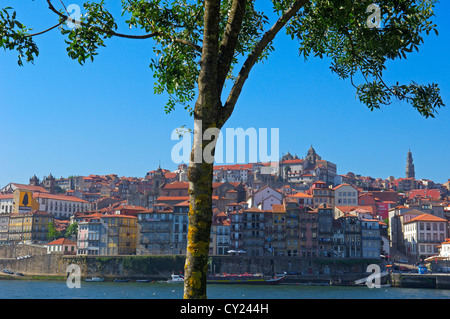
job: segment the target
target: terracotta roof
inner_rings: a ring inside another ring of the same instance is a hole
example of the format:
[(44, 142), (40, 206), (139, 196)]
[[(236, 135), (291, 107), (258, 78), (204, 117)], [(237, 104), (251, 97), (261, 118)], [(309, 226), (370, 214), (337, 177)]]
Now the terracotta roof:
[(286, 213), (286, 211), (284, 205), (280, 204), (272, 204), (272, 209), (273, 213)]
[(84, 203), (88, 203), (90, 202), (86, 201), (74, 196), (62, 195), (58, 195), (46, 193), (35, 192), (34, 194), (33, 192), (33, 198), (37, 199), (38, 198), (43, 198), (50, 199), (67, 201)]
[(447, 220), (430, 214), (423, 214), (416, 217), (405, 223), (405, 224), (408, 223), (420, 221), (435, 222), (447, 222)]
[(220, 213), (216, 214), (216, 217), (227, 217), (227, 214), (224, 212), (218, 212)]
[(290, 160), (285, 160), (280, 163), (282, 164), (300, 164), (304, 161), (301, 159), (292, 159)]
[(164, 177), (168, 179), (174, 178), (179, 174), (175, 173), (166, 173), (165, 172)]
[(248, 169), (252, 169), (252, 164), (231, 164), (229, 165), (215, 165), (213, 168), (213, 170), (218, 170), (222, 169), (227, 170), (237, 170)]
[(336, 209), (338, 209), (344, 213), (347, 213), (361, 209), (367, 210), (369, 213), (373, 213), (373, 207), (369, 205), (360, 205), (356, 206), (335, 206)]
[(184, 201), (189, 200), (189, 196), (161, 196), (156, 199), (158, 201)]
[(136, 216), (126, 215), (110, 214), (104, 214), (106, 215), (102, 215), (101, 218), (105, 218), (109, 217), (116, 218), (126, 218), (137, 219), (137, 217)]
[(129, 205), (122, 204), (122, 205), (116, 207), (112, 210), (121, 210), (119, 209), (134, 210), (141, 211), (146, 210), (146, 208), (141, 206)]
[(165, 189), (187, 189), (189, 188), (189, 184), (188, 182), (176, 181), (175, 182), (167, 184), (162, 188)]
[(309, 195), (303, 192), (298, 192), (298, 193), (291, 195), (287, 196), (289, 197), (304, 198), (313, 198), (313, 196), (311, 195)]
[(332, 189), (335, 190), (344, 186), (348, 186), (353, 188), (356, 189), (356, 188), (349, 184), (345, 183), (341, 184), (337, 186), (334, 188)]
[(174, 206), (189, 206), (189, 200), (185, 200), (185, 201), (175, 204)]
[(10, 183), (13, 185), (22, 190), (26, 190), (34, 192), (48, 193), (48, 191), (43, 187), (39, 186), (25, 185), (27, 184)]
[(60, 238), (46, 244), (47, 245), (75, 245), (76, 247), (76, 243), (66, 238)]

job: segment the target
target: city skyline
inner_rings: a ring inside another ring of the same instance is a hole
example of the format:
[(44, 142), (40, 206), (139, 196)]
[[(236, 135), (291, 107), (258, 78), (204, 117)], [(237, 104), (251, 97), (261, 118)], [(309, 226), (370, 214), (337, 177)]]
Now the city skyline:
[[(171, 140), (171, 131), (184, 125), (191, 128), (193, 120), (181, 106), (167, 116), (163, 107), (167, 97), (153, 94), (153, 75), (148, 66), (150, 59), (156, 57), (151, 50), (152, 43), (119, 39), (107, 40), (107, 47), (100, 50), (93, 63), (82, 66), (68, 58), (63, 38), (56, 29), (49, 33), (36, 38), (41, 52), (34, 65), (17, 66), (17, 56), (9, 51), (0, 54), (0, 91), (3, 120), (0, 128), (4, 153), (0, 160), (0, 186), (11, 182), (26, 183), (34, 175), (41, 177), (51, 174), (57, 178), (71, 175), (112, 174), (141, 177), (161, 164), (163, 168), (176, 169), (177, 164), (171, 160), (171, 151), (176, 142)], [(338, 174), (353, 173), (376, 178), (405, 177), (406, 153), (411, 150), (414, 160), (416, 179), (430, 179), (437, 183), (445, 183), (450, 176), (447, 164), (450, 153), (448, 146), (450, 112), (447, 107), (440, 109), (435, 119), (426, 119), (410, 106), (398, 101), (372, 112), (355, 98), (355, 90), (348, 81), (339, 80), (329, 69), (329, 61), (310, 58), (306, 63), (298, 56), (296, 43), (283, 34), (274, 43), (275, 50), (268, 59), (254, 68), (239, 100), (234, 113), (225, 127), (234, 128), (279, 128), (280, 136), (279, 155), (289, 152), (303, 158), (311, 144), (319, 155), (337, 165)], [(437, 3), (435, 22), (440, 35), (429, 34), (418, 51), (408, 55), (408, 59), (389, 63), (385, 79), (391, 83), (395, 81), (425, 83), (434, 82), (439, 84), (444, 102), (448, 104), (450, 82), (448, 78), (449, 66), (446, 53), (450, 47), (450, 23), (443, 14), (449, 11), (450, 3)], [(10, 1), (23, 22), (37, 31), (46, 29), (53, 16), (41, 3), (20, 4)]]

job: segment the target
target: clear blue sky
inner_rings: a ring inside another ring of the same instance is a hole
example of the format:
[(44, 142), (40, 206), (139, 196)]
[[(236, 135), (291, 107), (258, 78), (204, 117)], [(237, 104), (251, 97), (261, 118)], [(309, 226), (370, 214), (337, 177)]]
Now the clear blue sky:
[[(36, 38), (41, 52), (35, 63), (18, 67), (16, 54), (0, 51), (0, 129), (2, 153), (0, 157), (0, 188), (10, 182), (25, 183), (35, 174), (40, 178), (51, 173), (56, 177), (75, 175), (102, 174), (117, 174), (121, 176), (145, 176), (146, 172), (157, 168), (160, 162), (163, 168), (176, 169), (171, 159), (171, 150), (176, 142), (169, 139), (173, 130), (182, 125), (192, 126), (192, 120), (181, 107), (167, 116), (163, 108), (166, 97), (153, 94), (153, 77), (148, 65), (153, 55), (150, 41), (137, 41), (122, 39), (110, 39), (93, 62), (82, 66), (67, 56), (64, 40), (57, 29)], [(425, 178), (444, 183), (450, 176), (450, 149), (449, 145), (450, 111), (449, 107), (440, 110), (436, 119), (424, 119), (409, 105), (399, 102), (372, 112), (356, 99), (354, 89), (348, 81), (339, 80), (329, 69), (328, 61), (311, 58), (306, 63), (298, 56), (296, 43), (283, 34), (274, 42), (275, 51), (268, 60), (253, 69), (227, 128), (280, 128), (280, 155), (289, 151), (303, 158), (311, 144), (322, 158), (337, 164), (339, 174), (353, 173), (375, 177), (404, 177), (407, 151), (412, 149), (417, 179)], [(438, 24), (439, 36), (429, 35), (418, 52), (409, 55), (408, 59), (389, 63), (385, 79), (390, 83), (398, 80), (402, 82), (439, 83), (445, 104), (450, 104), (450, 73), (449, 62), (450, 40), (449, 1), (443, 1), (437, 7), (434, 21)], [(10, 5), (16, 9), (22, 22), (38, 32), (56, 23), (55, 17), (46, 7), (44, 1), (1, 1), (1, 8)], [(118, 1), (111, 8), (119, 8)]]

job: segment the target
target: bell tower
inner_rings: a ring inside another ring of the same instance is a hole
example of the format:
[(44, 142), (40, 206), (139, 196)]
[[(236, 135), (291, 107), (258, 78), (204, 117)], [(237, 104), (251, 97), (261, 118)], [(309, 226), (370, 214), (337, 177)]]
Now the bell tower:
[(415, 180), (415, 172), (412, 155), (411, 151), (409, 150), (407, 154), (407, 160), (406, 169), (406, 173), (405, 171), (406, 178), (414, 178)]

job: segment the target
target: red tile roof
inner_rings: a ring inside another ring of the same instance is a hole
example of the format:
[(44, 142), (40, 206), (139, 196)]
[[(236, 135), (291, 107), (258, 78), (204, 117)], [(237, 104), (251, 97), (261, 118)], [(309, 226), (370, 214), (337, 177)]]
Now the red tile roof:
[(213, 170), (233, 170), (252, 169), (252, 164), (230, 164), (228, 165), (215, 165), (213, 168)]
[(165, 189), (187, 189), (189, 188), (189, 184), (188, 182), (176, 181), (175, 182), (167, 184), (162, 188)]
[(158, 201), (185, 201), (189, 200), (189, 196), (160, 196), (155, 200)]
[(67, 201), (84, 203), (88, 203), (90, 202), (86, 201), (74, 196), (62, 195), (58, 195), (46, 193), (42, 193), (36, 192), (34, 193), (33, 194), (33, 198), (37, 199), (38, 198), (43, 198), (50, 199)]
[(337, 186), (334, 188), (332, 189), (336, 190), (344, 186), (349, 186), (355, 189), (356, 189), (356, 188), (349, 184), (345, 183), (344, 183), (342, 184), (341, 184)]
[(313, 196), (311, 195), (309, 195), (303, 192), (298, 192), (298, 193), (291, 195), (287, 196), (289, 197), (302, 198), (313, 198)]
[(283, 204), (272, 204), (272, 209), (273, 213), (286, 213), (286, 212), (285, 208)]
[(46, 244), (47, 245), (72, 245), (76, 246), (76, 243), (66, 238), (60, 238)]
[(304, 161), (301, 159), (292, 159), (290, 160), (285, 160), (280, 163), (284, 164), (300, 164)]
[(15, 186), (21, 190), (26, 190), (34, 192), (48, 193), (48, 192), (44, 187), (38, 186), (27, 185), (25, 184), (11, 183)]
[(447, 222), (447, 220), (430, 214), (423, 214), (414, 218), (407, 222), (404, 224), (418, 221), (435, 222)]

